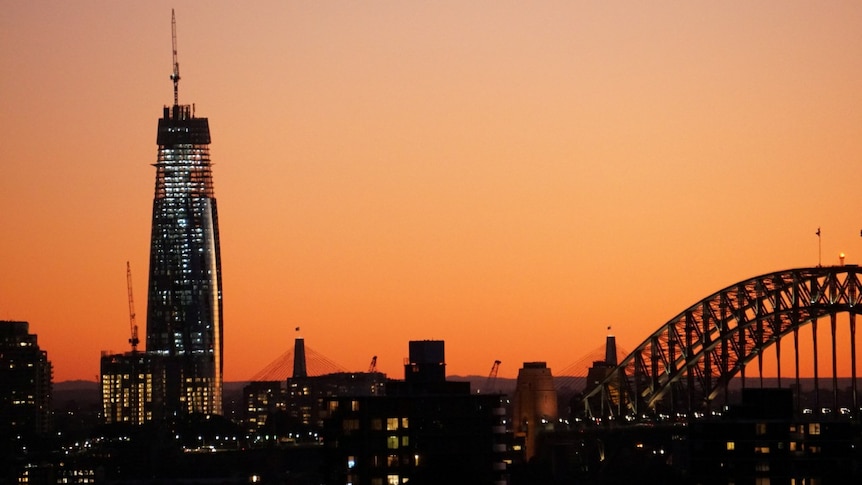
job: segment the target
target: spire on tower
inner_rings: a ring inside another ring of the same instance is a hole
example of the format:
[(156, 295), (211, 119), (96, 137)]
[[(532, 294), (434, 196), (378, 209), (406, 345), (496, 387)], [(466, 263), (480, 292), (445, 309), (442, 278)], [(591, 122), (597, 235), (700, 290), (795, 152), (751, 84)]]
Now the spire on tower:
[(172, 79), (174, 88), (174, 106), (178, 106), (178, 82), (180, 79), (177, 50), (176, 22), (174, 9), (172, 9), (172, 42), (173, 64), (173, 71), (170, 77)]

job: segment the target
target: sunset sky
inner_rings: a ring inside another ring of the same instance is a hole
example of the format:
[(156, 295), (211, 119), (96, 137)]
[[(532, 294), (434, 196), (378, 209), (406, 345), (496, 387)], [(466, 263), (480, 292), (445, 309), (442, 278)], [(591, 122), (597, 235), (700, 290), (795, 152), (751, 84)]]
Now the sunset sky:
[(100, 351), (128, 351), (127, 260), (132, 267), (136, 311), (143, 341), (157, 124), (163, 106), (171, 103), (171, 7), (177, 13), (181, 104), (195, 104), (197, 115), (209, 118), (221, 234), (224, 293), (225, 381), (247, 380), (292, 346), (298, 325), (308, 346), (349, 370), (366, 370), (374, 354), (380, 370), (400, 379), (410, 340), (444, 339), (448, 375), (487, 374), (496, 358), (502, 361), (499, 376), (514, 377), (524, 361), (546, 361), (553, 371), (568, 367), (603, 343), (609, 325), (622, 348), (633, 349), (654, 330), (690, 305), (730, 284), (770, 271), (818, 264), (817, 227), (822, 229), (822, 263), (862, 263), (862, 3), (797, 1), (719, 2), (322, 1), (4, 2), (0, 23), (0, 320), (27, 320), (54, 365), (55, 380), (97, 379)]

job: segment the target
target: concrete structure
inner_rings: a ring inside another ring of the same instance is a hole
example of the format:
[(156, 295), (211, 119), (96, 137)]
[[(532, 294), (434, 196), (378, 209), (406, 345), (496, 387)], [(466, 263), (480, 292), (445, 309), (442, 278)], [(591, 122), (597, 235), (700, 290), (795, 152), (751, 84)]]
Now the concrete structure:
[(528, 461), (536, 452), (537, 436), (544, 430), (551, 430), (558, 417), (557, 395), (552, 374), (545, 362), (525, 362), (518, 375), (512, 409), (513, 429), (516, 438), (523, 437), (525, 445), (525, 457)]

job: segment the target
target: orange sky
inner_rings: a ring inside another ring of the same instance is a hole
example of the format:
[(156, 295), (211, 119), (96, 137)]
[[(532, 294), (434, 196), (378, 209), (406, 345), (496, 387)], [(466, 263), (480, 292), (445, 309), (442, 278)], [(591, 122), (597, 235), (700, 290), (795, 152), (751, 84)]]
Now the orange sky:
[(822, 227), (823, 264), (833, 264), (842, 250), (850, 263), (862, 262), (860, 173), (862, 164), (862, 4), (855, 2), (395, 2), (160, 2), (7, 2), (0, 11), (0, 319), (27, 320), (54, 364), (55, 380), (96, 379), (100, 350), (126, 351), (129, 334), (124, 263), (131, 261), (139, 325), (144, 326), (157, 118), (172, 99), (170, 9), (177, 8), (181, 99), (210, 120), (216, 193), (219, 204), (224, 284), (225, 380), (246, 380), (290, 347), (298, 325), (311, 348), (351, 370), (365, 370), (374, 354), (380, 370), (400, 378), (409, 339), (445, 339), (449, 374), (487, 374), (495, 358), (501, 360), (500, 376), (513, 377), (524, 361), (545, 360), (553, 370), (566, 368), (603, 343), (608, 324), (627, 350), (689, 305), (728, 285), (765, 272), (818, 264), (817, 226)]

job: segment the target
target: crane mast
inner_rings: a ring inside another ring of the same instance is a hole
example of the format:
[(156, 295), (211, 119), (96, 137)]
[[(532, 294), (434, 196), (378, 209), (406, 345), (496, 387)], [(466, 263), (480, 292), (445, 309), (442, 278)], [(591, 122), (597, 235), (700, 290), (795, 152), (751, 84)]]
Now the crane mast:
[(170, 77), (173, 81), (174, 93), (174, 106), (178, 106), (178, 82), (180, 79), (177, 49), (176, 23), (174, 10), (172, 8), (172, 19), (171, 23), (172, 27), (172, 43), (173, 65), (173, 71)]
[(130, 264), (127, 260), (127, 282), (128, 300), (129, 308), (130, 330), (131, 335), (129, 341), (132, 348), (132, 352), (137, 352), (137, 347), (139, 342), (138, 335), (138, 328), (136, 324), (136, 320), (134, 306), (132, 284), (132, 279), (130, 267)]

